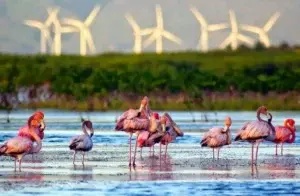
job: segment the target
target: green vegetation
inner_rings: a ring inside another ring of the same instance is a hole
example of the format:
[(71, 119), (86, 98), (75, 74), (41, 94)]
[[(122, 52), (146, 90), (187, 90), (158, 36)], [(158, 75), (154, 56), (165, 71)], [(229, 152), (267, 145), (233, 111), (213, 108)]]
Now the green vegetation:
[[(151, 107), (155, 109), (176, 109), (180, 110), (195, 109), (254, 109), (261, 104), (267, 104), (271, 109), (286, 110), (295, 110), (300, 108), (298, 101), (300, 86), (300, 53), (296, 50), (279, 50), (273, 49), (269, 50), (261, 49), (256, 51), (243, 48), (237, 52), (227, 51), (217, 51), (204, 54), (194, 52), (168, 53), (160, 55), (152, 54), (135, 55), (129, 54), (117, 54), (113, 53), (87, 57), (75, 56), (47, 56), (37, 55), (33, 56), (0, 54), (0, 92), (2, 96), (6, 93), (14, 94), (20, 87), (37, 89), (46, 84), (50, 84), (50, 89), (52, 97), (45, 101), (37, 101), (28, 104), (21, 103), (21, 107), (46, 107), (51, 107), (67, 109), (89, 110), (100, 109), (125, 109), (129, 107), (136, 107), (140, 97), (148, 94), (151, 98)], [(2, 108), (8, 108), (2, 103)]]

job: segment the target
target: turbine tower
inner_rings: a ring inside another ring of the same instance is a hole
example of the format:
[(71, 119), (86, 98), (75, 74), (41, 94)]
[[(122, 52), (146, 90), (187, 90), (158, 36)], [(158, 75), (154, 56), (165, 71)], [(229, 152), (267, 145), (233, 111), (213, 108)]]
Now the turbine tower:
[(267, 33), (269, 32), (280, 16), (280, 14), (281, 13), (277, 12), (270, 17), (270, 18), (262, 28), (250, 25), (241, 25), (241, 29), (245, 30), (246, 31), (258, 34), (259, 38), (259, 41), (267, 47), (267, 48), (271, 46), (270, 40)]
[(176, 36), (170, 32), (164, 30), (164, 27), (162, 13), (161, 7), (158, 5), (156, 5), (156, 20), (157, 26), (154, 28), (150, 28), (152, 29), (151, 36), (146, 40), (144, 44), (145, 44), (144, 47), (146, 47), (148, 46), (155, 41), (156, 41), (156, 53), (162, 53), (163, 49), (163, 42), (162, 38), (165, 37), (165, 38), (178, 44), (181, 44), (181, 39)]
[(220, 48), (224, 48), (229, 45), (231, 46), (232, 50), (236, 50), (238, 46), (238, 41), (243, 42), (252, 46), (254, 43), (254, 41), (250, 38), (244, 35), (243, 35), (239, 32), (238, 25), (235, 14), (232, 10), (229, 10), (229, 14), (231, 27), (231, 32), (229, 36), (221, 43)]
[(125, 16), (128, 22), (131, 26), (133, 30), (133, 34), (135, 38), (134, 45), (133, 49), (134, 53), (139, 54), (142, 52), (142, 36), (150, 35), (149, 34), (153, 31), (150, 29), (141, 29), (133, 18), (130, 14), (125, 14)]
[(201, 27), (201, 33), (197, 48), (198, 48), (204, 52), (207, 52), (208, 50), (208, 33), (210, 32), (222, 30), (228, 28), (228, 25), (223, 23), (219, 24), (214, 24), (208, 25), (208, 24), (202, 15), (195, 7), (191, 7), (190, 9), (199, 23)]
[(39, 29), (41, 33), (40, 38), (40, 52), (42, 53), (46, 53), (47, 51), (47, 45), (52, 46), (52, 41), (49, 29), (53, 21), (53, 18), (55, 18), (57, 13), (58, 12), (54, 11), (52, 12), (48, 12), (48, 17), (44, 23), (34, 20), (25, 20), (24, 23), (26, 25)]
[(100, 6), (96, 6), (91, 12), (84, 22), (77, 20), (69, 18), (64, 19), (63, 22), (64, 23), (68, 25), (70, 25), (76, 28), (77, 32), (81, 33), (80, 34), (80, 54), (83, 56), (87, 54), (87, 46), (90, 51), (90, 52), (95, 53), (96, 51), (96, 50), (89, 27), (97, 15), (100, 9)]

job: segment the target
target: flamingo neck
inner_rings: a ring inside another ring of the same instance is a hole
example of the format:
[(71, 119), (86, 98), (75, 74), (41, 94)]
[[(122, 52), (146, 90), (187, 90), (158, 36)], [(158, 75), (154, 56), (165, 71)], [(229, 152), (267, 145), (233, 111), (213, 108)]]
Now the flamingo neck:
[(231, 139), (230, 130), (228, 127), (228, 130), (226, 132), (226, 141), (227, 145), (230, 144), (231, 144)]
[(296, 131), (291, 131), (291, 133), (292, 137), (286, 142), (291, 143), (293, 143), (294, 142), (296, 137), (295, 132)]
[(88, 132), (87, 132), (85, 124), (83, 122), (82, 126), (82, 130), (84, 134), (85, 135), (89, 136)]
[(42, 143), (40, 142), (41, 143), (37, 143), (37, 145), (33, 147), (32, 148), (30, 152), (32, 153), (36, 153), (40, 152), (40, 151), (42, 147)]

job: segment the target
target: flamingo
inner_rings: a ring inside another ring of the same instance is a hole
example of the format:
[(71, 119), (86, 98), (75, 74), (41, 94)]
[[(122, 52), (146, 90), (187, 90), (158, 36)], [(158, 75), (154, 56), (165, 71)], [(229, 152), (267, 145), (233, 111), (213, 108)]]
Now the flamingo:
[[(34, 119), (32, 119), (28, 122), (29, 130), (28, 132), (33, 139), (34, 139), (33, 142), (30, 138), (23, 136), (16, 136), (8, 140), (2, 145), (0, 147), (0, 155), (6, 156), (10, 156), (15, 158), (14, 164), (15, 168), (15, 172), (16, 170), (16, 162), (18, 159), (19, 165), (19, 170), (21, 173), (21, 163), (24, 156), (28, 154), (33, 153), (40, 151), (40, 150), (42, 146), (41, 140), (34, 130), (36, 128), (39, 126), (39, 122)], [(33, 145), (35, 140), (37, 143), (36, 147)]]
[(155, 144), (160, 142), (165, 132), (165, 128), (166, 120), (160, 119), (159, 114), (157, 113), (153, 113), (150, 118), (150, 123), (149, 130), (144, 130), (139, 133), (137, 137), (137, 144), (141, 149), (141, 155), (142, 153), (142, 148), (145, 147), (154, 147)]
[[(92, 137), (94, 133), (92, 122), (88, 120), (84, 120), (82, 124), (82, 130), (84, 134), (82, 135), (74, 136), (70, 141), (70, 142), (69, 146), (70, 150), (74, 150), (73, 157), (73, 165), (75, 165), (76, 152), (81, 151), (83, 155), (82, 164), (84, 167), (84, 160), (85, 152), (87, 152), (91, 150), (93, 146)], [(90, 134), (88, 134), (87, 129), (90, 131)]]
[[(30, 116), (28, 120), (33, 119), (35, 119), (39, 121), (40, 122), (40, 126), (36, 129), (35, 130), (37, 134), (40, 138), (42, 141), (44, 137), (44, 131), (46, 127), (44, 120), (44, 113), (41, 111), (37, 111), (31, 116)], [(28, 123), (26, 124), (18, 130), (18, 136), (24, 137), (22, 136), (29, 137), (31, 139), (33, 139), (29, 133), (28, 132), (29, 130)]]
[[(148, 106), (149, 100), (147, 96), (146, 96), (142, 99), (139, 110), (131, 109), (130, 109), (124, 112), (117, 120), (115, 128), (116, 131), (123, 131), (127, 133), (129, 133), (129, 166), (131, 166), (131, 143), (132, 135), (137, 132), (144, 130), (147, 130), (150, 123), (149, 118), (150, 114), (152, 113)], [(135, 166), (135, 158), (134, 156), (133, 166)], [(136, 152), (137, 144), (136, 142), (135, 148), (135, 152)]]
[(209, 130), (204, 136), (200, 143), (202, 147), (208, 146), (212, 148), (213, 150), (213, 159), (215, 159), (214, 149), (217, 148), (217, 159), (219, 159), (219, 153), (220, 149), (222, 146), (231, 144), (231, 138), (230, 127), (232, 123), (231, 119), (230, 117), (226, 117), (225, 120), (225, 126), (224, 128), (218, 127), (214, 127)]
[(295, 132), (296, 130), (295, 125), (295, 121), (292, 119), (286, 119), (284, 122), (284, 126), (275, 126), (275, 133), (276, 131), (275, 137), (273, 141), (275, 144), (276, 142), (276, 156), (277, 154), (277, 148), (278, 144), (281, 144), (281, 155), (283, 155), (283, 143), (292, 143), (294, 142), (296, 137)]
[(165, 156), (166, 158), (167, 148), (169, 143), (173, 142), (176, 138), (177, 136), (182, 137), (184, 136), (184, 134), (179, 128), (177, 125), (172, 119), (168, 113), (164, 113), (162, 117), (162, 118), (166, 120), (166, 133), (163, 137), (160, 142), (160, 155), (161, 153), (161, 146), (163, 145), (167, 146), (165, 148)]
[[(263, 139), (269, 141), (273, 141), (273, 140), (275, 136), (275, 129), (272, 124), (271, 121), (270, 114), (266, 106), (260, 106), (257, 110), (257, 120), (255, 121), (247, 122), (238, 132), (235, 138), (235, 141), (239, 141), (239, 140), (243, 141), (247, 141), (251, 143), (252, 145), (251, 162), (253, 166), (254, 162), (254, 145), (257, 144), (256, 149), (256, 156), (255, 154), (256, 159), (255, 164), (257, 163), (257, 159), (258, 153), (259, 144)], [(260, 116), (262, 114), (263, 114), (267, 116), (269, 120), (268, 121), (262, 120)]]

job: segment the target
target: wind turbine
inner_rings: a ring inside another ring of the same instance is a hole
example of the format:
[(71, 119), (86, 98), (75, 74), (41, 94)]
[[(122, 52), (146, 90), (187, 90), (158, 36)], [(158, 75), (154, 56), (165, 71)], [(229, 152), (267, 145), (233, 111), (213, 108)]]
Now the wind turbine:
[(52, 12), (48, 12), (48, 17), (44, 23), (40, 22), (41, 21), (31, 20), (26, 20), (25, 19), (24, 24), (29, 26), (32, 27), (39, 29), (41, 32), (40, 45), (40, 49), (41, 53), (46, 53), (47, 51), (47, 44), (52, 45), (52, 40), (50, 34), (50, 30), (49, 30), (51, 23), (52, 25), (53, 18), (55, 18), (58, 11), (59, 10), (55, 10)]
[(277, 12), (270, 17), (270, 18), (262, 28), (250, 25), (241, 25), (241, 29), (242, 29), (249, 32), (255, 33), (259, 35), (259, 41), (265, 45), (265, 47), (270, 47), (270, 40), (267, 33), (270, 31), (273, 26), (280, 16), (280, 14), (281, 13)]
[(142, 36), (144, 36), (149, 35), (152, 31), (152, 30), (148, 28), (149, 29), (141, 29), (133, 18), (130, 14), (125, 14), (125, 16), (128, 22), (131, 26), (133, 30), (133, 34), (135, 38), (135, 41), (133, 49), (134, 53), (139, 54), (141, 53), (142, 49)]
[(95, 54), (96, 50), (89, 27), (97, 15), (100, 9), (100, 6), (96, 6), (91, 12), (84, 22), (77, 20), (69, 18), (64, 19), (63, 22), (64, 23), (72, 26), (76, 28), (78, 33), (79, 30), (80, 36), (80, 54), (82, 55), (86, 55), (87, 53), (87, 46), (91, 52)]
[(73, 27), (61, 26), (60, 20), (59, 22), (57, 15), (59, 11), (59, 8), (48, 8), (47, 10), (48, 14), (53, 16), (51, 21), (53, 25), (54, 38), (52, 44), (52, 52), (56, 55), (61, 55), (61, 47), (62, 49), (61, 42), (61, 37), (63, 33), (69, 33), (78, 31)]
[(201, 26), (201, 33), (199, 41), (197, 47), (203, 51), (204, 52), (208, 51), (208, 33), (210, 32), (222, 30), (228, 28), (228, 25), (223, 23), (219, 24), (216, 24), (208, 25), (206, 21), (202, 15), (195, 7), (191, 7), (190, 9), (191, 11), (194, 15)]
[(236, 50), (238, 45), (238, 41), (246, 43), (250, 45), (253, 45), (254, 43), (254, 41), (250, 38), (246, 36), (241, 34), (238, 29), (238, 26), (235, 14), (232, 10), (229, 10), (229, 14), (231, 27), (231, 32), (229, 36), (221, 43), (220, 48), (224, 48), (229, 45), (231, 46), (232, 50)]
[(165, 30), (164, 29), (162, 13), (161, 7), (158, 5), (156, 5), (156, 21), (157, 25), (155, 28), (151, 28), (152, 30), (152, 35), (143, 43), (145, 44), (144, 47), (146, 47), (148, 46), (155, 41), (156, 41), (156, 53), (162, 53), (163, 47), (162, 38), (164, 37), (178, 44), (181, 44), (181, 39), (176, 36), (173, 34)]

